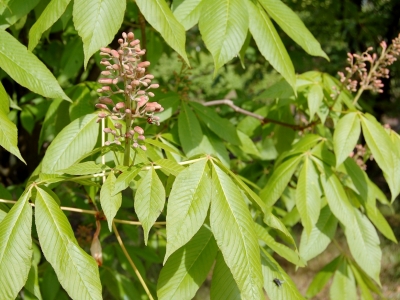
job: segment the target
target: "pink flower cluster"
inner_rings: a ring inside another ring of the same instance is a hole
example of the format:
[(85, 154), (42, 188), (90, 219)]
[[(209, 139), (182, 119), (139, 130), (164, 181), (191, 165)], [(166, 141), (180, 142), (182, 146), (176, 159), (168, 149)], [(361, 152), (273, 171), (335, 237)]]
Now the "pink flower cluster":
[(383, 84), (381, 78), (389, 78), (389, 70), (387, 67), (395, 62), (400, 54), (400, 33), (399, 36), (393, 40), (391, 45), (388, 47), (385, 41), (381, 42), (381, 55), (379, 56), (375, 53), (369, 53), (374, 49), (370, 47), (363, 53), (361, 55), (348, 53), (347, 61), (349, 62), (350, 66), (345, 68), (347, 72), (346, 76), (343, 72), (338, 72), (341, 82), (344, 83), (347, 89), (354, 92), (357, 91), (358, 85), (364, 90), (371, 90), (375, 92), (382, 93)]
[[(109, 128), (105, 128), (104, 132), (114, 135), (114, 141), (106, 144), (116, 143), (121, 144), (120, 138), (128, 139), (132, 139), (134, 148), (139, 146), (138, 142), (144, 140), (144, 130), (137, 126), (132, 130), (132, 122), (137, 118), (146, 118), (148, 123), (159, 125), (159, 117), (153, 115), (165, 109), (158, 103), (148, 101), (155, 94), (149, 90), (159, 88), (159, 84), (151, 83), (155, 76), (146, 73), (146, 69), (151, 63), (147, 61), (141, 61), (141, 57), (145, 54), (145, 50), (140, 48), (140, 41), (134, 38), (134, 34), (130, 32), (127, 34), (124, 32), (118, 42), (120, 46), (118, 50), (107, 48), (101, 48), (100, 55), (104, 56), (100, 63), (106, 67), (106, 70), (101, 72), (102, 77), (97, 81), (104, 86), (96, 91), (102, 94), (96, 107), (102, 111), (98, 113), (98, 122), (102, 119), (109, 117), (115, 121), (114, 126), (116, 130)], [(115, 103), (112, 96), (122, 94), (125, 100), (122, 102)], [(117, 120), (125, 120), (126, 126), (124, 133), (122, 127), (124, 126)], [(142, 149), (146, 149), (144, 145), (141, 145)]]

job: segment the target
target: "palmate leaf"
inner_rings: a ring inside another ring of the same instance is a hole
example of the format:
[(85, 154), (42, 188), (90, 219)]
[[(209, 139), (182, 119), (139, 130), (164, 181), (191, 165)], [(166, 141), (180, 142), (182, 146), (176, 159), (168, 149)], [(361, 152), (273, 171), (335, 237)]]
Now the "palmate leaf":
[(334, 151), (336, 155), (336, 168), (348, 157), (351, 152), (355, 147), (361, 133), (360, 120), (357, 112), (352, 112), (347, 114), (339, 120), (335, 129), (333, 139), (334, 147)]
[[(292, 280), (268, 252), (261, 248), (261, 257), (263, 280), (263, 286), (270, 299), (279, 300), (292, 300), (305, 299), (300, 293)], [(275, 284), (274, 279), (280, 280), (285, 282), (280, 287)]]
[(260, 51), (265, 58), (285, 79), (294, 90), (296, 80), (294, 67), (283, 43), (271, 21), (265, 11), (259, 4), (255, 5), (251, 1), (247, 1), (247, 8), (251, 17), (249, 19), (249, 29)]
[(198, 23), (201, 12), (202, 2), (204, 0), (187, 0), (183, 2), (173, 11), (174, 15), (179, 22), (184, 26), (185, 30), (188, 30)]
[(238, 54), (246, 38), (248, 27), (249, 18), (247, 10), (243, 6), (243, 2), (240, 0), (221, 0), (217, 1), (211, 0), (202, 0), (202, 9), (199, 23), (199, 27), (202, 37), (207, 48), (211, 53), (214, 59), (215, 70), (214, 76), (218, 70), (218, 69)]
[(319, 217), (321, 204), (319, 188), (318, 175), (311, 159), (307, 156), (306, 156), (299, 176), (297, 185), (296, 194), (296, 205), (299, 213), (301, 217), (302, 223), (307, 234), (310, 234), (312, 228), (317, 221)]
[(239, 290), (230, 270), (226, 264), (223, 257), (222, 253), (218, 252), (215, 265), (213, 270), (211, 288), (210, 292), (210, 296), (211, 300), (227, 299), (232, 300), (242, 300), (241, 295)]
[(330, 290), (330, 299), (334, 300), (351, 299), (357, 299), (357, 293), (354, 276), (349, 265), (347, 264), (346, 260), (342, 260), (335, 273)]
[(114, 193), (114, 189), (116, 181), (116, 178), (113, 172), (111, 172), (102, 186), (100, 192), (100, 200), (101, 206), (107, 219), (109, 230), (112, 231), (112, 224), (113, 220), (121, 205), (122, 201), (122, 197), (121, 193)]
[(31, 52), (35, 48), (41, 37), (43, 33), (47, 30), (59, 19), (66, 9), (71, 0), (52, 0), (46, 7), (40, 16), (35, 23), (31, 28), (29, 32), (29, 43), (28, 48)]
[(126, 0), (75, 0), (73, 8), (73, 20), (75, 27), (82, 39), (84, 47), (84, 65), (86, 66), (89, 59), (99, 48), (107, 46), (111, 42), (118, 30), (121, 26), (125, 12), (126, 6)]
[(272, 207), (279, 198), (288, 184), (302, 157), (303, 156), (297, 155), (288, 159), (284, 162), (280, 164), (277, 168), (275, 168), (272, 175), (269, 179), (266, 185), (260, 192), (260, 196), (263, 200), (266, 203), (267, 207)]
[(61, 98), (70, 101), (69, 97), (64, 92), (53, 75), (42, 62), (23, 45), (10, 34), (6, 31), (0, 29), (0, 67), (14, 80), (19, 84), (42, 96), (52, 98)]
[(321, 211), (317, 223), (313, 226), (311, 231), (308, 235), (306, 231), (302, 232), (299, 249), (301, 257), (308, 261), (315, 257), (324, 251), (330, 243), (336, 231), (337, 225), (337, 220), (330, 210), (327, 204)]
[(35, 221), (41, 247), (44, 254), (47, 260), (53, 267), (61, 284), (72, 299), (102, 299), (101, 292), (101, 286), (97, 264), (94, 259), (79, 247), (73, 233), (70, 223), (54, 199), (55, 194), (50, 192), (46, 187), (37, 187), (37, 194), (35, 204)]
[(244, 299), (263, 299), (261, 266), (260, 261), (260, 252), (259, 248), (253, 220), (242, 195), (236, 185), (227, 174), (220, 169), (217, 165), (213, 164), (212, 175), (212, 197), (210, 213), (210, 222), (212, 231), (226, 263), (230, 269), (241, 293)]
[(206, 158), (188, 167), (177, 176), (173, 186), (168, 200), (167, 217), (167, 239), (166, 254), (164, 259), (164, 263), (172, 253), (188, 242), (195, 234), (203, 224), (209, 208), (211, 197), (211, 189), (210, 174)]
[(324, 58), (328, 59), (328, 57), (321, 47), (319, 43), (305, 26), (299, 17), (287, 6), (283, 2), (279, 0), (258, 0), (274, 21), (281, 27), (284, 32), (290, 37), (308, 53), (311, 55), (324, 57)]
[(30, 190), (24, 193), (10, 211), (9, 211), (0, 224), (0, 280), (1, 284), (0, 293), (0, 299), (15, 299), (27, 280), (29, 271), (31, 266), (32, 250), (31, 228), (32, 224), (32, 209), (28, 202), (30, 195)]
[(185, 30), (181, 23), (179, 23), (165, 1), (166, 0), (136, 0), (135, 2), (146, 19), (152, 26), (152, 27), (158, 31), (165, 40), (185, 61), (189, 65), (190, 65), (187, 57), (185, 47), (185, 43), (186, 39)]
[(97, 141), (99, 124), (96, 123), (97, 115), (95, 114), (90, 114), (75, 120), (72, 122), (61, 131), (53, 141), (47, 150), (42, 162), (42, 172), (49, 174), (62, 172), (60, 170), (68, 168), (75, 163), (84, 155), (90, 152), (94, 147)]
[(122, 191), (126, 189), (129, 185), (139, 173), (141, 170), (141, 165), (135, 165), (137, 166), (130, 167), (123, 171), (123, 173), (119, 175), (115, 183), (113, 191), (113, 195)]
[(145, 243), (147, 246), (148, 236), (150, 229), (153, 225), (157, 218), (161, 213), (164, 207), (165, 201), (165, 189), (154, 168), (150, 168), (152, 169), (147, 171), (143, 178), (139, 182), (134, 201), (134, 205), (135, 211), (142, 225), (144, 232), (144, 237)]
[(373, 116), (367, 114), (361, 118), (361, 122), (364, 136), (368, 146), (371, 151), (376, 162), (383, 172), (390, 189), (393, 201), (400, 192), (400, 182), (399, 178), (400, 172), (400, 158), (395, 149), (394, 145), (389, 136), (383, 128), (381, 124), (377, 122)]
[(22, 162), (26, 163), (21, 154), (18, 147), (17, 146), (17, 138), (18, 140), (17, 132), (17, 128), (15, 124), (10, 120), (5, 112), (1, 111), (0, 112), (0, 146), (1, 146), (12, 154), (19, 158)]
[(218, 249), (213, 236), (209, 228), (203, 225), (188, 243), (170, 256), (167, 262), (161, 271), (157, 286), (157, 295), (160, 300), (181, 299), (192, 299), (199, 288), (206, 278), (213, 264)]

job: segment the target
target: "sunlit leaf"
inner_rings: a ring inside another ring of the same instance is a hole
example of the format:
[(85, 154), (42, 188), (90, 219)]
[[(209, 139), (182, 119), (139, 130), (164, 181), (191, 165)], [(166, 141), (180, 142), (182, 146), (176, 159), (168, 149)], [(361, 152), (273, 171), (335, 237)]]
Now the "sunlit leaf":
[(20, 160), (26, 164), (25, 160), (23, 159), (21, 154), (17, 145), (17, 128), (15, 124), (11, 121), (9, 119), (6, 113), (2, 111), (0, 111), (0, 146), (1, 146), (12, 154), (19, 158)]
[(114, 193), (114, 189), (116, 181), (116, 177), (112, 171), (108, 176), (106, 180), (103, 184), (100, 191), (100, 200), (101, 206), (107, 219), (108, 225), (110, 232), (112, 229), (112, 224), (113, 220), (121, 205), (122, 201), (122, 197), (121, 193)]
[(190, 157), (192, 152), (200, 145), (202, 138), (203, 134), (198, 120), (197, 120), (196, 116), (190, 108), (184, 103), (182, 103), (181, 110), (178, 119), (178, 126), (179, 138), (183, 149), (185, 153)]
[(342, 261), (335, 273), (330, 290), (330, 299), (334, 300), (351, 299), (357, 299), (357, 293), (354, 276), (352, 272), (350, 267), (344, 259)]
[(174, 15), (179, 22), (184, 26), (185, 30), (189, 30), (191, 28), (196, 24), (197, 24), (201, 13), (202, 1), (204, 0), (186, 0), (181, 3), (173, 12)]

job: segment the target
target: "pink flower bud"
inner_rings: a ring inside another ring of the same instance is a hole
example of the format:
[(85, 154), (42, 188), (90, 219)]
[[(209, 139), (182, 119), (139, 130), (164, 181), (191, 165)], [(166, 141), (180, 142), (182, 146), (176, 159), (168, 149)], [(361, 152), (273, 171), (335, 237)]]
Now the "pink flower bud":
[(99, 119), (100, 117), (101, 119), (106, 117), (107, 115), (108, 114), (104, 112), (100, 112), (98, 115)]
[(127, 37), (127, 36), (126, 32), (124, 32), (123, 31), (122, 36), (125, 40)]
[(147, 74), (145, 77), (149, 79), (154, 79), (154, 76), (150, 74)]
[(133, 112), (129, 109), (126, 109), (125, 112), (126, 114), (130, 114)]
[(117, 54), (123, 55), (125, 53), (123, 52), (125, 51), (121, 50), (116, 51), (119, 53)]
[(118, 116), (114, 115), (110, 117), (112, 118), (110, 119), (117, 120), (119, 119)]
[(148, 148), (144, 145), (140, 145), (140, 148), (144, 151), (148, 150), (146, 149)]
[(107, 91), (111, 91), (111, 88), (108, 86), (103, 86), (102, 89), (103, 92)]
[(148, 61), (142, 61), (144, 62), (140, 62), (137, 66), (142, 68), (146, 67), (150, 65), (150, 62)]
[(100, 51), (107, 53), (110, 53), (111, 51), (109, 48), (105, 47), (101, 48), (100, 47)]
[(137, 92), (137, 95), (144, 95), (145, 93), (145, 91), (141, 90)]
[(112, 67), (114, 70), (119, 70), (120, 68), (121, 67), (117, 64), (113, 64)]
[(139, 135), (138, 138), (138, 140), (145, 140), (145, 136), (143, 135)]
[(148, 92), (148, 94), (150, 97), (154, 97), (155, 96), (154, 93), (150, 92)]
[(111, 75), (111, 72), (109, 71), (102, 71), (101, 74), (105, 76), (107, 76)]
[(112, 80), (113, 85), (114, 84), (117, 84), (119, 80), (120, 79), (116, 78)]
[(108, 110), (108, 107), (104, 104), (99, 104), (99, 103), (94, 106), (99, 109), (104, 109)]
[(133, 146), (131, 147), (138, 148), (138, 146), (139, 146), (137, 142), (135, 142), (131, 145)]
[(127, 38), (131, 40), (135, 39), (134, 38), (134, 34), (131, 32), (130, 31), (127, 35)]
[(119, 129), (122, 128), (122, 124), (120, 123), (116, 123), (114, 124), (115, 128)]
[(103, 132), (107, 133), (111, 133), (112, 131), (113, 130), (109, 128), (105, 128), (104, 127)]
[(110, 141), (106, 141), (105, 144), (107, 146), (108, 146), (112, 143)]
[(140, 40), (136, 39), (137, 40), (133, 40), (130, 44), (131, 47), (133, 47), (139, 44), (140, 42)]
[(102, 103), (105, 104), (113, 105), (115, 103), (112, 101), (113, 100), (107, 97), (102, 97), (98, 100)]
[(112, 51), (110, 52), (112, 56), (118, 59), (120, 56), (118, 52), (119, 51), (117, 51), (113, 49), (114, 50), (110, 50)]
[(134, 131), (141, 135), (143, 135), (144, 134), (144, 130), (140, 127), (139, 126), (135, 126), (134, 129)]
[(120, 102), (115, 105), (115, 106), (117, 109), (121, 109), (125, 107), (125, 103), (124, 102)]
[(155, 89), (159, 87), (159, 84), (151, 84), (149, 88)]

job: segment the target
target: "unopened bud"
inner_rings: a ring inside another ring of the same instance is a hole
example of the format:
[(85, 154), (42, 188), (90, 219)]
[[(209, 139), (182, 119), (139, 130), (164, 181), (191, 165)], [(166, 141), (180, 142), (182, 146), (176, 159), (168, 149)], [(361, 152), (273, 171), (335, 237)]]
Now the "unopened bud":
[(122, 128), (122, 124), (120, 123), (116, 123), (114, 124), (115, 128), (119, 129)]
[(108, 133), (112, 133), (112, 129), (110, 128), (105, 128), (104, 127), (103, 132)]
[(109, 48), (105, 47), (101, 48), (100, 47), (100, 51), (107, 53), (110, 53), (111, 51)]
[(142, 68), (146, 67), (150, 65), (150, 62), (148, 61), (142, 61), (144, 62), (140, 62), (137, 66)]
[(144, 133), (144, 132), (143, 128), (139, 127), (140, 126), (135, 126), (134, 129), (134, 131), (138, 133), (139, 135), (143, 135)]
[(148, 92), (148, 94), (150, 97), (154, 97), (155, 96), (154, 93), (150, 92)]
[(100, 112), (98, 115), (99, 119), (100, 117), (101, 119), (106, 117), (107, 115), (108, 114), (104, 112)]
[(148, 150), (146, 149), (148, 148), (144, 145), (140, 145), (140, 148), (144, 151)]
[(99, 83), (104, 84), (111, 84), (113, 83), (113, 79), (109, 78), (102, 78), (98, 80)]
[(135, 141), (132, 145), (132, 147), (137, 148), (138, 148), (139, 144), (136, 142)]
[(139, 135), (138, 138), (138, 140), (145, 140), (145, 136), (143, 135)]
[(121, 109), (125, 107), (125, 103), (124, 102), (120, 102), (115, 105), (115, 106), (117, 109)]
[(159, 87), (159, 84), (151, 84), (149, 88), (155, 89)]
[(133, 112), (129, 109), (126, 109), (125, 112), (126, 114), (130, 114)]
[(101, 97), (99, 100), (100, 102), (106, 104), (112, 105), (115, 103), (112, 101), (113, 100), (107, 97)]
[(107, 76), (111, 75), (111, 72), (109, 71), (102, 71), (101, 74), (105, 76)]
[(131, 32), (130, 31), (127, 35), (127, 38), (131, 40), (135, 39), (134, 38), (134, 34)]
[(110, 52), (112, 56), (118, 59), (120, 55), (119, 55), (118, 51), (117, 51), (113, 49), (114, 50), (110, 50), (112, 51)]
[(114, 70), (119, 70), (120, 68), (121, 67), (117, 64), (113, 64), (112, 67)]
[(104, 109), (108, 110), (108, 108), (105, 104), (101, 104), (99, 103), (94, 106), (99, 109)]

